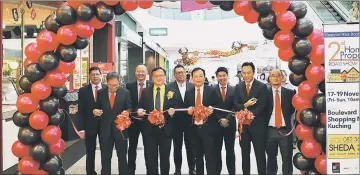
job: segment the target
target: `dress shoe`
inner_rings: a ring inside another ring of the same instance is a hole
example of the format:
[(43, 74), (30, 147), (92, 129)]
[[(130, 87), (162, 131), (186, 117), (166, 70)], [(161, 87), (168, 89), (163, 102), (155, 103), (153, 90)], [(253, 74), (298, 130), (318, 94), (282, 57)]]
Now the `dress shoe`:
[(194, 169), (195, 170), (190, 170), (189, 173), (189, 175), (196, 175), (196, 170)]
[(175, 171), (174, 175), (181, 175), (181, 171)]

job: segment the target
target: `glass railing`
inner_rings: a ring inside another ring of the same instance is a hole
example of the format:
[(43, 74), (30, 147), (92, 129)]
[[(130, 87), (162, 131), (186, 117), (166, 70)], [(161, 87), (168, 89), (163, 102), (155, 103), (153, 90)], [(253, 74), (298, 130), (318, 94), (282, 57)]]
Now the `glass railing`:
[(307, 1), (310, 6), (314, 11), (320, 18), (323, 22), (324, 23), (331, 23), (340, 22), (336, 17), (335, 15), (330, 12), (330, 11), (322, 2), (318, 1)]

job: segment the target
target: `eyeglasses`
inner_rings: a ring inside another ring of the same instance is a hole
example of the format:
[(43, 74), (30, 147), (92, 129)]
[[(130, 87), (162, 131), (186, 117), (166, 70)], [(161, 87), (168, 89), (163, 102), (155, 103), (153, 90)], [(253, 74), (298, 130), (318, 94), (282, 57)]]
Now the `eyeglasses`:
[(179, 75), (182, 74), (186, 73), (182, 71), (180, 72), (176, 72), (174, 73)]
[(165, 76), (166, 75), (157, 75), (152, 77), (156, 78), (161, 78)]
[(282, 78), (282, 76), (280, 75), (272, 75), (269, 77), (276, 78)]

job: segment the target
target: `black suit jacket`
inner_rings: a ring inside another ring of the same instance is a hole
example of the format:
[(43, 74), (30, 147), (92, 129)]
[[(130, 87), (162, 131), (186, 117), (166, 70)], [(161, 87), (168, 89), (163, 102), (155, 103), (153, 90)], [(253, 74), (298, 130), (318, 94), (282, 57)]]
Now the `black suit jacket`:
[[(235, 88), (233, 86), (229, 85), (227, 85), (226, 92), (225, 101), (223, 101), (219, 84), (216, 85), (212, 87), (216, 95), (215, 96), (215, 107), (232, 111), (234, 106)], [(215, 113), (214, 113), (218, 121), (219, 119), (225, 118), (229, 120), (230, 124), (229, 126), (231, 130), (236, 131), (236, 122), (235, 118), (232, 113), (228, 113), (220, 111), (215, 111)]]
[[(166, 121), (165, 125), (161, 128), (150, 123), (147, 119), (148, 115), (144, 116), (146, 120), (144, 131), (145, 134), (155, 136), (160, 136), (165, 133), (165, 136), (170, 137), (172, 134), (172, 117), (166, 112), (165, 111), (164, 116)], [(151, 113), (154, 109), (154, 96), (153, 91), (154, 85), (153, 85), (146, 87), (143, 91), (141, 98), (138, 105), (138, 108), (146, 110), (146, 113)], [(174, 97), (170, 99), (168, 99), (167, 95), (170, 90), (165, 84), (165, 92), (163, 104), (163, 111), (167, 110), (170, 108), (175, 108), (176, 101)]]
[[(79, 125), (77, 129), (81, 131), (81, 130), (85, 130), (86, 135), (92, 136), (96, 135), (99, 131), (98, 130), (98, 125), (99, 121), (95, 118), (94, 119), (93, 110), (94, 110), (96, 106), (91, 84), (88, 85), (83, 87), (79, 89), (78, 98), (79, 119), (80, 119)], [(108, 86), (105, 84), (101, 84), (102, 88), (106, 88)]]
[(247, 94), (246, 86), (245, 81), (242, 82), (235, 87), (235, 96), (234, 107), (235, 111), (239, 111), (244, 109), (244, 105), (248, 100), (252, 98), (256, 98), (257, 100), (256, 104), (252, 106), (247, 108), (249, 110), (253, 113), (255, 117), (250, 126), (250, 131), (256, 133), (263, 133), (267, 131), (267, 101), (267, 86), (263, 83), (255, 79), (253, 81), (252, 88), (251, 86), (249, 97)]
[[(184, 127), (190, 127), (192, 120), (192, 119), (188, 114), (186, 111), (179, 111), (174, 114), (173, 120), (175, 124), (175, 126)], [(185, 96), (184, 98), (184, 102), (183, 100), (178, 86), (176, 81), (173, 82), (168, 85), (168, 86), (171, 90), (175, 92), (174, 97), (176, 100), (176, 108), (187, 108), (186, 104), (185, 103)], [(195, 86), (191, 83), (186, 81), (186, 90), (185, 92), (194, 87)]]
[[(116, 94), (113, 109), (110, 108), (110, 103), (109, 90), (108, 88), (104, 88), (102, 89), (98, 92), (98, 96), (96, 104), (96, 109), (100, 109), (104, 112), (103, 113), (100, 119), (100, 137), (105, 138), (106, 138), (110, 137), (111, 133), (111, 129), (113, 128), (114, 122), (117, 116), (118, 115), (125, 110), (131, 110), (131, 100), (129, 91), (127, 89), (120, 87), (116, 92)], [(125, 138), (129, 137), (128, 136), (127, 129), (122, 132)]]
[[(204, 134), (205, 135), (213, 135), (217, 133), (218, 132), (217, 121), (218, 121), (216, 117), (213, 112), (213, 114), (209, 116), (206, 122), (201, 126), (197, 126), (194, 124), (190, 125), (193, 127), (191, 127), (192, 129), (197, 128), (201, 128), (200, 133), (200, 135)], [(215, 93), (213, 89), (210, 86), (204, 85), (202, 103), (205, 107), (212, 106), (214, 107), (216, 105), (215, 100)], [(194, 87), (185, 92), (185, 100), (186, 107), (195, 107), (195, 87)], [(192, 116), (190, 116), (192, 118), (192, 122), (193, 120)]]
[[(295, 111), (295, 110), (292, 104), (292, 99), (295, 94), (295, 91), (282, 87), (281, 88), (281, 103), (282, 113), (288, 132), (292, 129), (293, 121), (294, 120), (292, 117), (292, 116)], [(267, 102), (269, 105), (267, 113), (267, 124), (269, 123), (273, 111), (274, 105), (274, 101), (272, 87), (269, 87), (268, 90), (268, 102)]]
[[(127, 88), (130, 92), (131, 99), (132, 103), (132, 111), (135, 112), (136, 112), (137, 107), (138, 103), (138, 87), (137, 80), (130, 82), (126, 84), (126, 90)], [(150, 81), (146, 80), (146, 87), (152, 86), (153, 83)]]

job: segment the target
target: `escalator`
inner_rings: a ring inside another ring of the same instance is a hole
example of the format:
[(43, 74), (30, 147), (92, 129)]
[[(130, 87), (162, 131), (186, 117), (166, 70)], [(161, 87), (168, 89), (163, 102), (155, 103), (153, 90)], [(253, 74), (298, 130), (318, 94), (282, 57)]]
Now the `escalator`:
[[(359, 19), (357, 15), (357, 17), (353, 17), (352, 12), (353, 5), (353, 1), (307, 1), (310, 6), (319, 17), (322, 21), (324, 23), (336, 23), (355, 22), (359, 22)], [(354, 2), (357, 3), (359, 2)]]

